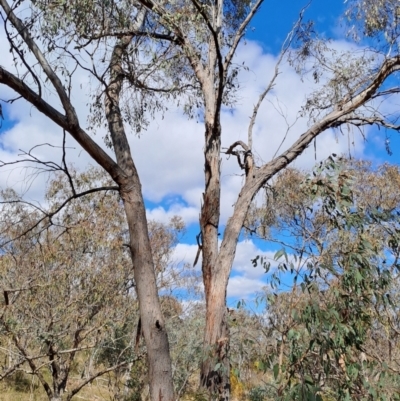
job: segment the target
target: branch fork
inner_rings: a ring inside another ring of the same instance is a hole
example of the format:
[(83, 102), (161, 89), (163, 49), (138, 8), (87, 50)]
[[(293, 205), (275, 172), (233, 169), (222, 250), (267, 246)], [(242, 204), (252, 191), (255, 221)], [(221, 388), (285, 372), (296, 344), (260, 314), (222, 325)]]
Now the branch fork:
[[(254, 163), (253, 155), (251, 150), (248, 145), (243, 142), (239, 140), (232, 144), (224, 153), (228, 155), (232, 155), (236, 156), (239, 165), (242, 170), (245, 170), (246, 177), (253, 171)], [(235, 150), (239, 145), (243, 150)]]

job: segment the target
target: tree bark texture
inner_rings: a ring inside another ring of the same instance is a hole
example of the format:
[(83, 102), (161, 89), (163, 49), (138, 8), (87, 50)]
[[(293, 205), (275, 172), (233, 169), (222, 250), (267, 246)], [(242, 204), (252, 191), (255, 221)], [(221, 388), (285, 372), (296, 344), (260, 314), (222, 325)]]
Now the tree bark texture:
[(203, 252), (202, 269), (206, 303), (206, 326), (204, 336), (204, 361), (201, 367), (201, 386), (209, 391), (212, 397), (221, 400), (228, 400), (230, 395), (230, 384), (229, 380), (230, 366), (228, 355), (229, 347), (229, 335), (225, 312), (226, 286), (223, 282), (219, 283), (215, 280), (217, 273), (218, 244), (220, 209), (220, 170), (221, 128), (219, 120), (214, 124), (213, 118), (212, 107), (208, 116), (209, 120), (206, 124), (205, 141), (205, 191), (203, 195), (203, 202), (200, 219), (200, 224), (203, 242), (202, 247)]
[(106, 115), (112, 142), (117, 160), (117, 164), (122, 168), (127, 177), (126, 183), (120, 186), (120, 193), (123, 201), (129, 229), (131, 254), (143, 332), (146, 344), (149, 372), (150, 395), (153, 401), (174, 401), (171, 363), (168, 338), (159, 301), (154, 267), (148, 232), (147, 221), (140, 180), (132, 157), (129, 144), (126, 135), (119, 105), (121, 91), (123, 82), (122, 73), (122, 55), (132, 39), (132, 36), (125, 36), (115, 45), (110, 64), (110, 81), (105, 94), (105, 101)]

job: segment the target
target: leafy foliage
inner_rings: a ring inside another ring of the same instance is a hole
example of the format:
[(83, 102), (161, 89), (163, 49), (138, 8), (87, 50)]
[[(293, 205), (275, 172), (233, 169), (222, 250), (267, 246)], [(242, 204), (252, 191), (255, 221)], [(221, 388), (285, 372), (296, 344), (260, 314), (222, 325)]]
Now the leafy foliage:
[[(112, 372), (116, 383), (115, 391), (120, 388), (132, 366), (132, 374), (141, 366), (141, 375), (142, 387), (146, 385), (144, 365), (145, 349), (142, 345), (135, 351), (133, 334), (136, 330), (138, 315), (138, 306), (134, 290), (135, 286), (130, 258), (125, 245), (127, 229), (119, 196), (102, 191), (90, 193), (78, 200), (70, 201), (57, 215), (52, 215), (70, 196), (69, 179), (73, 180), (75, 190), (81, 192), (110, 184), (105, 174), (97, 169), (90, 169), (83, 174), (70, 169), (70, 176), (58, 175), (50, 182), (46, 196), (50, 212), (43, 218), (41, 208), (20, 198), (11, 190), (3, 191), (1, 230), (0, 287), (2, 291), (2, 312), (0, 318), (0, 333), (1, 349), (4, 356), (0, 363), (0, 377), (4, 378), (25, 371), (38, 377), (49, 397), (65, 393), (68, 384), (75, 383), (65, 398), (70, 399), (81, 385), (88, 384), (98, 376)], [(182, 221), (176, 216), (169, 225), (151, 222), (149, 228), (160, 291), (172, 291), (188, 281), (188, 277), (179, 278), (180, 269), (171, 262), (172, 251), (180, 234), (185, 229)], [(72, 372), (81, 376), (79, 382), (70, 378)]]
[[(369, 171), (365, 165), (331, 157), (315, 169), (312, 175), (306, 177), (296, 193), (292, 192), (290, 185), (294, 183), (293, 188), (299, 188), (298, 181), (302, 175), (292, 170), (279, 180), (267, 199), (267, 207), (277, 212), (268, 214), (269, 221), (292, 232), (295, 236), (287, 245), (295, 253), (288, 255), (284, 249), (276, 253), (276, 259), (282, 259), (277, 272), (271, 275), (271, 288), (280, 288), (280, 283), (294, 281), (293, 289), (286, 293), (272, 292), (268, 297), (269, 328), (275, 333), (277, 356), (269, 359), (277, 386), (276, 395), (285, 399), (307, 400), (328, 397), (338, 400), (357, 399), (398, 399), (399, 395), (396, 389), (397, 376), (388, 362), (370, 354), (370, 336), (388, 324), (397, 310), (391, 298), (396, 280), (398, 251), (399, 199), (391, 190), (400, 177), (398, 169), (386, 165), (376, 173)], [(289, 184), (286, 192), (272, 192), (284, 184)], [(389, 185), (388, 177), (392, 178)]]

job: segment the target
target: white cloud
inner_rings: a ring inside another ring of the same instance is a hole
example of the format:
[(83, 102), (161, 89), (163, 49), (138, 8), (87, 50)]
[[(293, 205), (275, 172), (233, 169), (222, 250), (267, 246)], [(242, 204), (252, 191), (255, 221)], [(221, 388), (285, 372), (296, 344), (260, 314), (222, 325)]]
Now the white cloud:
[(245, 240), (239, 242), (237, 246), (235, 258), (232, 271), (234, 276), (230, 278), (227, 291), (228, 297), (232, 297), (241, 299), (245, 299), (253, 295), (258, 292), (267, 285), (266, 280), (267, 276), (264, 268), (261, 264), (259, 259), (256, 267), (254, 267), (251, 261), (258, 256), (262, 257), (264, 262), (270, 262), (270, 267), (269, 272), (273, 271), (277, 267), (279, 262), (274, 260), (275, 251), (263, 251), (257, 247), (255, 243), (251, 240)]
[(186, 224), (189, 224), (198, 222), (199, 212), (197, 208), (193, 207), (187, 207), (178, 203), (176, 204), (172, 204), (170, 208), (166, 209), (162, 206), (159, 206), (150, 210), (147, 210), (147, 215), (148, 219), (158, 221), (164, 223), (168, 223), (172, 217), (176, 216), (180, 216), (184, 220)]
[(257, 292), (261, 291), (264, 286), (266, 285), (263, 281), (246, 277), (240, 276), (235, 276), (230, 278), (228, 285), (227, 292), (227, 297), (232, 298), (245, 299), (253, 295)]
[[(232, 275), (229, 281), (227, 292), (228, 297), (241, 298), (247, 298), (259, 291), (268, 284), (266, 281), (267, 276), (265, 271), (259, 262), (257, 267), (254, 267), (251, 260), (258, 256), (263, 257), (265, 261), (270, 262), (270, 271), (272, 271), (278, 266), (278, 262), (274, 260), (275, 251), (263, 251), (257, 247), (255, 243), (251, 240), (244, 240), (237, 243), (235, 259), (233, 264)], [(197, 245), (180, 243), (176, 247), (173, 256), (173, 260), (177, 263), (187, 263), (192, 265), (195, 259), (198, 249)], [(201, 254), (196, 267), (200, 270), (201, 262)]]
[[(172, 258), (176, 263), (193, 264), (198, 250), (198, 246), (196, 245), (182, 243), (178, 243), (174, 251)], [(197, 267), (201, 267), (202, 258), (200, 253), (199, 261), (198, 259)]]
[(256, 246), (252, 240), (245, 240), (238, 243), (237, 248), (233, 269), (234, 271), (239, 273), (244, 276), (254, 279), (261, 279), (265, 277), (265, 271), (263, 267), (259, 262), (256, 267), (253, 267), (251, 260), (258, 256), (262, 257), (271, 264), (270, 268), (272, 270), (278, 266), (278, 262), (274, 261), (275, 251), (262, 251)]
[[(158, 208), (153, 211), (149, 211), (149, 215), (165, 219), (174, 211), (182, 212), (187, 223), (196, 222), (201, 199), (202, 189), (204, 185), (203, 164), (204, 128), (202, 124), (186, 118), (174, 104), (168, 104), (168, 109), (164, 117), (157, 115), (145, 133), (139, 138), (133, 135), (129, 136), (130, 145), (141, 177), (144, 195), (147, 199), (157, 203), (170, 194), (179, 194), (187, 204), (186, 208), (179, 205), (172, 206), (167, 210)], [(286, 132), (286, 124), (284, 119), (275, 108), (279, 98), (279, 107), (286, 113), (285, 117), (289, 123), (294, 122), (308, 92), (316, 86), (308, 82), (301, 82), (300, 77), (286, 64), (282, 64), (282, 72), (272, 93), (261, 108), (257, 122), (254, 128), (254, 151), (264, 161), (270, 160), (278, 148)], [(261, 47), (253, 42), (247, 42), (247, 46), (240, 46), (236, 61), (239, 65), (245, 59), (250, 71), (241, 70), (239, 80), (242, 86), (237, 96), (238, 100), (232, 114), (228, 109), (222, 112), (223, 147), (227, 147), (235, 141), (240, 139), (247, 142), (247, 127), (252, 110), (262, 89), (269, 80), (276, 63), (276, 57), (264, 53)], [(27, 150), (40, 143), (48, 142), (54, 145), (61, 145), (62, 131), (28, 104), (20, 101), (9, 108), (12, 117), (20, 122), (0, 137), (2, 148), (1, 156), (4, 161), (15, 158), (19, 148)], [(235, 158), (222, 156), (222, 209), (221, 224), (225, 223), (230, 214), (243, 181), (242, 173)], [(74, 87), (73, 98), (83, 125), (88, 112), (88, 79), (85, 72), (78, 71), (73, 78), (79, 84)], [(321, 159), (333, 152), (341, 153), (347, 150), (348, 143), (347, 138), (337, 137), (329, 130), (317, 140), (317, 158)], [(69, 144), (78, 150), (74, 152), (68, 150), (68, 160), (79, 167), (83, 167), (92, 162), (86, 153), (80, 151), (79, 146), (69, 139)], [(307, 120), (299, 120), (287, 136), (281, 150), (285, 149), (307, 129)], [(309, 149), (296, 163), (299, 167), (311, 167), (315, 162), (313, 149)], [(60, 153), (53, 148), (42, 148), (34, 153), (41, 157), (50, 158), (56, 156), (60, 160)], [(99, 129), (94, 139), (104, 148), (103, 138), (105, 133), (103, 129)], [(363, 149), (362, 138), (356, 136), (356, 147), (360, 153)], [(33, 188), (36, 197), (42, 190), (43, 182), (37, 182), (38, 189)], [(54, 101), (52, 94), (47, 91), (46, 96), (49, 101)], [(4, 98), (4, 86), (0, 86), (0, 95)]]
[[(158, 114), (140, 138), (130, 134), (129, 142), (141, 178), (144, 196), (156, 204), (169, 196), (176, 195), (178, 200), (168, 205), (162, 203), (147, 212), (148, 217), (166, 222), (177, 213), (189, 224), (197, 222), (204, 184), (203, 164), (204, 126), (184, 116), (174, 104), (168, 104), (168, 110), (163, 117)], [(283, 64), (275, 87), (261, 108), (254, 130), (254, 151), (261, 161), (270, 161), (285, 138), (280, 150), (286, 150), (308, 127), (306, 119), (299, 119), (294, 127), (287, 132), (287, 124), (292, 124), (296, 119), (307, 94), (315, 88), (315, 84), (306, 80), (303, 82), (290, 66)], [(239, 74), (240, 89), (237, 95), (237, 104), (233, 110), (222, 110), (223, 147), (227, 147), (237, 140), (247, 141), (247, 130), (250, 116), (260, 93), (271, 77), (277, 60), (273, 55), (265, 53), (259, 45), (253, 41), (239, 47), (235, 63), (240, 64), (244, 60), (250, 71), (242, 70)], [(21, 149), (26, 151), (44, 142), (59, 146), (62, 142), (62, 131), (30, 105), (19, 100), (8, 107), (10, 117), (19, 122), (0, 136), (0, 160), (13, 161)], [(249, 260), (260, 254), (272, 259), (272, 252), (261, 252), (252, 241), (239, 242), (233, 270), (236, 275), (231, 279), (228, 289), (228, 296), (247, 296), (261, 289), (265, 282), (263, 268), (253, 268)], [(222, 155), (222, 175), (221, 224), (225, 224), (231, 212), (244, 178), (235, 158)], [(75, 83), (73, 95), (74, 105), (84, 126), (88, 110), (88, 96), (89, 80), (84, 71), (77, 71), (73, 78)], [(348, 139), (329, 130), (317, 139), (317, 158), (322, 159), (334, 152), (340, 154), (348, 150)], [(10, 185), (25, 191), (27, 187), (22, 183), (26, 170), (10, 169), (0, 171), (0, 183), (2, 187)], [(76, 149), (68, 151), (67, 160), (82, 169), (89, 163), (93, 163), (82, 149), (69, 137), (67, 145)], [(193, 263), (197, 250), (197, 245), (179, 244), (175, 251), (175, 260)], [(61, 153), (58, 148), (42, 147), (35, 150), (35, 156), (48, 160), (61, 161)], [(298, 167), (309, 168), (315, 164), (314, 149), (310, 147), (295, 163)], [(46, 181), (44, 177), (31, 183), (29, 195), (30, 199), (40, 199)], [(362, 154), (364, 147), (363, 140), (360, 135), (355, 135), (355, 147), (358, 154)], [(94, 140), (108, 152), (103, 143), (104, 129), (98, 129)], [(12, 68), (12, 58), (6, 50), (2, 65), (7, 68)], [(0, 85), (0, 98), (10, 97), (10, 90)], [(3, 30), (0, 31), (0, 48), (7, 49)], [(57, 104), (51, 92), (45, 92), (47, 101)], [(346, 42), (337, 42), (336, 47), (343, 49), (350, 48)]]

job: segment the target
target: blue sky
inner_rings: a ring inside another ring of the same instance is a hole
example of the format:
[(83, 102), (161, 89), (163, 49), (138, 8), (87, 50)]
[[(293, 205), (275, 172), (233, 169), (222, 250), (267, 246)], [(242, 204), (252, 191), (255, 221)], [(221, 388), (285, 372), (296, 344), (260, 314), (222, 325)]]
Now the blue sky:
[[(299, 13), (309, 1), (297, 0), (272, 0), (266, 1), (250, 25), (256, 29), (248, 31), (247, 37), (252, 40), (255, 40), (261, 43), (265, 50), (269, 52), (278, 53), (287, 34), (298, 19)], [(342, 0), (314, 0), (310, 4), (304, 16), (304, 21), (308, 21), (312, 20), (315, 24), (316, 30), (318, 33), (327, 37), (337, 37), (340, 30), (341, 17), (345, 8)]]
[[(176, 251), (176, 261), (193, 262), (196, 251), (195, 238), (199, 230), (197, 221), (204, 182), (202, 153), (204, 129), (202, 125), (187, 119), (176, 105), (170, 104), (164, 117), (156, 116), (140, 139), (130, 135), (132, 151), (141, 176), (149, 217), (164, 221), (176, 214), (181, 215), (187, 224), (187, 233)], [(249, 116), (260, 92), (271, 76), (282, 42), (298, 17), (299, 12), (306, 3), (300, 0), (266, 0), (264, 5), (254, 19), (247, 34), (247, 45), (238, 48), (237, 63), (245, 61), (250, 70), (241, 72), (240, 79), (242, 87), (233, 113), (226, 112), (223, 116), (223, 146), (228, 146), (236, 140), (246, 140)], [(315, 87), (309, 81), (302, 82), (288, 65), (283, 65), (276, 87), (270, 97), (261, 110), (255, 129), (254, 143), (260, 159), (269, 161), (285, 133), (285, 120), (275, 110), (280, 107), (290, 123), (294, 122), (306, 95)], [(58, 146), (61, 142), (61, 131), (28, 105), (18, 101), (10, 105), (3, 106), (6, 119), (0, 131), (0, 160), (9, 160), (16, 157), (20, 149), (26, 150), (38, 143), (47, 142)], [(250, 260), (260, 253), (271, 258), (278, 247), (258, 241), (242, 241), (238, 245), (237, 256), (228, 293), (232, 304), (238, 299), (249, 297), (266, 283), (262, 271), (252, 267)], [(313, 0), (303, 20), (314, 20), (316, 32), (324, 37), (333, 39), (339, 49), (346, 49), (342, 16), (344, 5), (343, 0)], [(389, 156), (385, 150), (385, 131), (369, 130), (366, 143), (356, 132), (356, 145), (351, 150), (353, 155), (370, 159), (377, 163), (387, 161), (393, 163), (398, 162), (399, 137), (397, 133), (388, 133), (394, 156)], [(235, 160), (222, 156), (223, 195), (222, 200), (221, 233), (242, 184), (243, 178)], [(327, 132), (317, 142), (317, 160), (323, 159), (333, 152), (339, 153), (348, 152), (347, 139), (338, 134)], [(82, 91), (76, 84), (74, 95), (75, 106), (84, 125), (88, 110), (86, 106), (87, 76), (82, 73), (77, 75), (77, 82), (84, 83)], [(71, 150), (66, 157), (69, 161), (82, 170), (91, 161), (73, 140), (68, 140)], [(1, 186), (12, 185), (18, 190), (23, 177), (19, 172), (2, 170), (0, 174)], [(28, 196), (34, 201), (41, 197), (46, 180), (39, 178), (30, 186)], [(311, 148), (294, 165), (301, 168), (310, 168), (315, 164), (314, 153)], [(307, 127), (307, 121), (299, 121), (288, 136), (285, 146), (289, 146)], [(54, 149), (47, 150), (40, 148), (41, 157), (60, 157)], [(12, 67), (10, 55), (6, 51), (1, 62)], [(0, 99), (8, 97), (11, 93), (0, 86)], [(102, 144), (103, 133), (100, 129), (95, 138)], [(4, 32), (0, 29), (0, 49), (4, 41)]]

